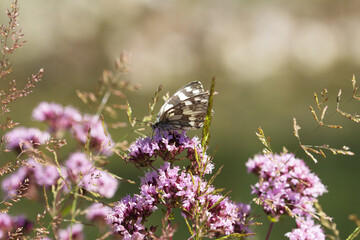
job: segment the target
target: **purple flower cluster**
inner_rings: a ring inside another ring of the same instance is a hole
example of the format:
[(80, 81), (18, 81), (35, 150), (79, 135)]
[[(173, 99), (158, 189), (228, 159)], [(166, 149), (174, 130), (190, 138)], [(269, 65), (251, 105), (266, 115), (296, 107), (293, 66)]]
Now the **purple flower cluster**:
[(18, 228), (22, 228), (22, 232), (24, 233), (28, 232), (32, 229), (33, 225), (30, 221), (29, 221), (22, 215), (16, 216), (14, 217), (9, 215), (5, 213), (0, 213), (0, 239), (9, 239), (9, 233), (14, 233)]
[(124, 239), (143, 239), (149, 230), (151, 232), (153, 228), (147, 229), (143, 224), (150, 215), (157, 209), (157, 205), (162, 204), (168, 209), (177, 208), (182, 209), (182, 213), (191, 221), (195, 222), (199, 218), (207, 228), (207, 237), (223, 235), (228, 235), (237, 231), (245, 232), (247, 228), (243, 226), (244, 222), (245, 212), (249, 210), (249, 205), (237, 205), (224, 196), (217, 194), (213, 194), (215, 188), (196, 175), (192, 175), (176, 166), (171, 168), (170, 163), (166, 162), (160, 169), (147, 173), (141, 182), (140, 194), (126, 197), (116, 204), (111, 213), (107, 216), (108, 224), (113, 226), (114, 232), (124, 237)]
[[(252, 193), (258, 195), (265, 212), (275, 218), (277, 218), (281, 215), (286, 215), (288, 209), (301, 218), (311, 218), (314, 211), (315, 211), (314, 204), (318, 197), (327, 192), (326, 187), (322, 184), (320, 180), (316, 175), (312, 173), (303, 160), (295, 158), (293, 154), (283, 154), (279, 155), (258, 155), (248, 161), (246, 164), (248, 171), (259, 177), (259, 182), (252, 186)], [(307, 224), (305, 228), (297, 228), (301, 231), (309, 228), (311, 224)], [(303, 226), (299, 222), (297, 226)], [(301, 239), (311, 239), (309, 238), (298, 238)], [(319, 238), (310, 238), (314, 240)], [(297, 233), (299, 231), (292, 231)]]
[(49, 126), (51, 132), (55, 132), (65, 130), (69, 130), (76, 124), (81, 122), (82, 117), (78, 110), (70, 106), (64, 107), (61, 105), (55, 103), (41, 102), (33, 111), (32, 116), (34, 120), (41, 122), (46, 122)]
[(207, 174), (212, 172), (214, 165), (208, 161), (208, 156), (203, 151), (200, 140), (196, 137), (190, 138), (186, 136), (186, 132), (184, 131), (180, 133), (176, 131), (160, 131), (157, 129), (154, 133), (154, 137), (139, 138), (133, 143), (130, 145), (127, 161), (133, 163), (138, 167), (145, 167), (151, 165), (155, 160), (157, 156), (163, 159), (163, 161), (172, 162), (179, 160), (176, 157), (186, 150), (187, 152), (186, 159), (190, 159), (192, 169), (196, 172), (200, 171), (196, 159), (195, 152), (197, 153), (199, 161), (204, 165), (203, 168)]
[(79, 113), (79, 111), (74, 108), (69, 106), (65, 107), (61, 105), (54, 103), (42, 102), (35, 108), (32, 115), (34, 119), (38, 121), (48, 123), (50, 132), (57, 133), (61, 131), (67, 130), (72, 133), (74, 138), (82, 144), (86, 144), (88, 137), (90, 140), (90, 148), (100, 153), (108, 156), (113, 153), (112, 148), (114, 144), (109, 134), (110, 133), (105, 133), (106, 129), (104, 129), (102, 121), (96, 116), (88, 115), (83, 115)]
[(58, 233), (59, 239), (64, 240), (71, 240), (69, 239), (76, 240), (83, 240), (84, 238), (83, 229), (83, 225), (81, 224), (75, 224), (71, 226), (70, 226), (65, 229), (61, 229)]
[(45, 186), (47, 188), (51, 186), (56, 184), (60, 176), (57, 167), (53, 165), (43, 165), (37, 162), (32, 159), (29, 159), (26, 164), (10, 175), (2, 181), (2, 188), (6, 195), (10, 197), (14, 196), (18, 194), (18, 190), (24, 182), (26, 178), (29, 179), (29, 183), (32, 185), (36, 185), (41, 187)]
[(107, 222), (113, 229), (113, 231), (123, 237), (123, 240), (139, 239), (144, 239), (148, 231), (152, 231), (152, 229), (148, 230), (143, 224), (146, 220), (157, 208), (154, 203), (154, 199), (147, 199), (143, 196), (135, 194), (133, 197), (129, 196), (124, 197), (121, 201), (118, 202), (112, 210), (107, 216)]
[(118, 181), (108, 173), (105, 171), (95, 168), (93, 163), (89, 159), (85, 153), (75, 152), (65, 161), (65, 165), (67, 170), (67, 174), (71, 180), (77, 184), (85, 189), (99, 194), (104, 197), (109, 198), (113, 197), (118, 187)]
[(82, 119), (80, 124), (75, 124), (72, 130), (74, 136), (80, 143), (85, 144), (87, 141), (88, 135), (90, 135), (90, 148), (95, 150), (105, 155), (109, 156), (113, 154), (112, 148), (114, 144), (108, 132), (104, 129), (102, 121), (96, 116), (84, 115)]
[(285, 234), (285, 236), (289, 238), (291, 240), (325, 240), (325, 235), (320, 225), (316, 225), (313, 220), (314, 219), (308, 218), (306, 219), (298, 219), (296, 220), (297, 228), (293, 229), (293, 231)]
[[(96, 169), (85, 153), (75, 152), (65, 162), (65, 167), (60, 167), (61, 172), (65, 180), (77, 184), (86, 190), (97, 193), (107, 198), (111, 198), (115, 193), (118, 187), (118, 181), (108, 173), (102, 170)], [(47, 188), (56, 184), (60, 176), (58, 168), (54, 165), (44, 165), (33, 160), (29, 159), (26, 164), (10, 175), (2, 181), (2, 187), (9, 197), (17, 194), (19, 188), (26, 178), (29, 179), (30, 187), (38, 186)], [(63, 189), (67, 191), (67, 188)]]
[(93, 204), (87, 208), (86, 215), (86, 219), (90, 221), (97, 221), (97, 220), (101, 221), (105, 221), (105, 220), (107, 216), (111, 211), (111, 208), (100, 203), (95, 203)]
[(25, 150), (31, 148), (35, 148), (40, 145), (45, 143), (50, 140), (50, 135), (49, 133), (40, 131), (39, 129), (33, 128), (18, 127), (6, 133), (5, 138), (7, 142), (7, 146), (6, 144), (7, 149), (15, 151), (19, 153), (23, 150)]

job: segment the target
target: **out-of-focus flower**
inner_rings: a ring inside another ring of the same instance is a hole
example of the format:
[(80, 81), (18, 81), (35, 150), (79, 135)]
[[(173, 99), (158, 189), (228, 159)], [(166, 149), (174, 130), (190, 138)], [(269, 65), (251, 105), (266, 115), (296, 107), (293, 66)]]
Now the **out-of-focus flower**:
[(109, 133), (106, 131), (106, 125), (104, 130), (102, 121), (96, 116), (88, 115), (84, 115), (81, 121), (73, 126), (73, 132), (75, 139), (85, 145), (89, 135), (90, 139), (90, 148), (103, 154), (109, 156), (113, 153), (112, 148), (114, 144)]
[(291, 210), (294, 214), (298, 214), (300, 216), (310, 216), (309, 213), (315, 210), (313, 205), (317, 198), (326, 192), (326, 187), (322, 184), (320, 180), (316, 175), (312, 173), (303, 160), (295, 158), (293, 154), (285, 154), (279, 155), (258, 155), (248, 161), (246, 164), (248, 171), (258, 176), (261, 180), (252, 187), (252, 193), (257, 194), (262, 202), (264, 210), (266, 213), (276, 217), (280, 215), (287, 214), (285, 207)]
[(84, 175), (84, 176), (80, 183), (80, 186), (84, 187), (86, 190), (94, 192), (99, 194), (104, 197), (109, 198), (113, 197), (118, 187), (118, 181), (108, 173), (104, 171), (97, 169), (96, 169)]
[(195, 151), (198, 155), (198, 160), (204, 165), (203, 168), (207, 174), (212, 172), (214, 165), (208, 161), (207, 155), (203, 153), (203, 151), (200, 140), (196, 137), (190, 138), (186, 136), (186, 132), (184, 131), (180, 133), (176, 131), (161, 131), (156, 129), (153, 137), (139, 138), (133, 143), (130, 145), (127, 160), (139, 167), (150, 166), (156, 157), (161, 157), (165, 161), (172, 162), (180, 159), (175, 158), (187, 149), (187, 153), (186, 158), (190, 160), (192, 168), (195, 172), (199, 172), (198, 162), (196, 160)]
[(98, 220), (103, 221), (105, 221), (107, 215), (111, 212), (111, 208), (100, 203), (93, 203), (87, 210), (86, 215), (86, 219), (88, 219), (90, 221)]
[(70, 106), (64, 107), (59, 104), (46, 102), (42, 102), (34, 109), (32, 115), (33, 119), (41, 122), (45, 122), (49, 125), (50, 131), (55, 132), (63, 130), (67, 130), (71, 129), (74, 124), (81, 121), (82, 117), (80, 113), (74, 108)]
[(292, 232), (286, 233), (285, 236), (289, 238), (291, 240), (325, 240), (325, 235), (320, 225), (316, 225), (312, 219), (310, 218), (306, 218), (308, 219), (297, 219), (296, 222), (297, 228), (293, 229)]
[[(47, 189), (51, 186), (56, 184), (60, 176), (57, 167), (54, 165), (49, 165), (51, 164), (44, 165), (35, 161), (32, 159), (28, 159), (25, 165), (21, 166), (18, 170), (14, 172), (2, 181), (2, 188), (5, 193), (10, 197), (15, 196), (18, 192), (18, 190), (23, 183), (27, 177), (30, 185), (37, 185), (41, 187), (45, 186)], [(64, 177), (67, 177), (66, 172), (62, 170)]]
[(6, 195), (10, 197), (14, 196), (18, 194), (18, 190), (23, 183), (26, 178), (29, 177), (30, 172), (28, 167), (24, 166), (22, 166), (16, 171), (11, 174), (4, 179), (3, 178), (2, 184), (2, 188)]
[(84, 238), (83, 229), (83, 225), (81, 224), (75, 224), (73, 225), (71, 227), (71, 225), (65, 229), (60, 229), (58, 233), (59, 239), (64, 240), (69, 240), (70, 238), (70, 233), (71, 235), (71, 239), (74, 240), (83, 240)]
[(26, 218), (24, 215), (19, 215), (12, 218), (13, 222), (13, 226), (14, 230), (19, 229), (17, 228), (22, 228), (22, 232), (25, 233), (27, 233), (31, 231), (33, 227), (33, 223), (27, 219)]
[(13, 222), (11, 216), (5, 213), (0, 213), (0, 239), (7, 239), (5, 238), (9, 235), (7, 233), (11, 230), (13, 226)]
[(118, 187), (118, 181), (108, 173), (105, 171), (94, 168), (96, 167), (91, 162), (86, 154), (80, 152), (76, 152), (71, 155), (67, 161), (66, 159), (65, 166), (67, 167), (68, 175), (72, 181), (76, 182), (80, 186), (89, 191), (97, 193), (105, 197), (110, 198), (114, 195)]
[(43, 144), (47, 141), (50, 140), (50, 135), (49, 133), (40, 131), (39, 129), (33, 128), (18, 127), (8, 132), (5, 136), (7, 140), (7, 146), (6, 144), (7, 149), (13, 150), (19, 152), (23, 151), (22, 150), (34, 147), (36, 148), (39, 145)]
[(71, 154), (69, 158), (65, 161), (65, 165), (67, 169), (69, 177), (75, 182), (80, 180), (82, 176), (86, 175), (88, 173), (94, 169), (93, 165), (86, 154), (81, 152), (76, 152)]
[(38, 164), (33, 170), (36, 183), (41, 186), (43, 186), (43, 185), (47, 188), (51, 186), (56, 184), (60, 176), (57, 167), (54, 165), (48, 165), (44, 166), (40, 164)]
[(16, 216), (14, 217), (9, 215), (5, 213), (0, 213), (0, 239), (9, 239), (9, 232), (10, 234), (16, 232), (20, 227), (22, 233), (26, 233), (30, 231), (32, 229), (33, 225), (33, 224), (22, 215)]

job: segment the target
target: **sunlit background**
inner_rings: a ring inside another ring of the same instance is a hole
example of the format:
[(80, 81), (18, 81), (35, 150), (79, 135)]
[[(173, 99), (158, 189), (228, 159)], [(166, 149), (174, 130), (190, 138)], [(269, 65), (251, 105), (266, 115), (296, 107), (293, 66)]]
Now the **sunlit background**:
[[(353, 74), (360, 77), (360, 1), (253, 1), (237, 0), (221, 1), (211, 0), (203, 1), (117, 0), (66, 0), (60, 1), (38, 0), (20, 0), (20, 24), (27, 42), (12, 58), (14, 72), (13, 76), (21, 85), (31, 73), (36, 73), (40, 67), (46, 69), (43, 80), (31, 95), (12, 105), (14, 120), (25, 126), (33, 126), (31, 111), (40, 101), (51, 101), (74, 106), (85, 112), (90, 110), (76, 96), (75, 89), (92, 90), (104, 69), (114, 69), (114, 60), (123, 49), (131, 53), (133, 71), (129, 78), (131, 82), (140, 84), (142, 89), (127, 96), (136, 117), (141, 118), (147, 109), (147, 105), (159, 85), (163, 86), (163, 94), (170, 93), (190, 81), (199, 80), (208, 88), (212, 77), (216, 76), (216, 89), (219, 94), (215, 98), (210, 152), (219, 146), (215, 159), (216, 168), (225, 165), (222, 173), (216, 178), (215, 185), (232, 191), (230, 195), (233, 200), (251, 203), (250, 186), (258, 179), (246, 173), (245, 162), (263, 148), (255, 133), (260, 125), (270, 138), (274, 150), (280, 152), (284, 146), (306, 160), (311, 169), (319, 175), (329, 192), (319, 199), (324, 210), (337, 224), (343, 240), (355, 229), (355, 224), (347, 218), (352, 212), (360, 216), (359, 161), (359, 147), (360, 125), (336, 114), (336, 98), (339, 88), (343, 90), (342, 107), (346, 112), (359, 113), (360, 103), (350, 99), (352, 93), (351, 80)], [(302, 128), (300, 132), (304, 144), (329, 145), (338, 148), (349, 146), (356, 156), (333, 156), (330, 152), (316, 164), (301, 151), (292, 129), (292, 118), (295, 117)], [(318, 128), (309, 110), (309, 104), (314, 106), (313, 93), (318, 92), (327, 87), (329, 94), (327, 123), (343, 125), (343, 129)], [(138, 181), (143, 172), (113, 156), (109, 167), (116, 175)], [(270, 239), (285, 239), (284, 234), (295, 226), (293, 220), (285, 219), (275, 225)], [(260, 217), (256, 220), (265, 224), (255, 227), (256, 236), (252, 239), (264, 239), (269, 223), (265, 217)], [(122, 183), (114, 200), (137, 191), (136, 186)], [(179, 229), (175, 239), (186, 239), (189, 235), (182, 219), (178, 218)], [(14, 211), (25, 212), (32, 218), (43, 206), (30, 210), (24, 205), (18, 204)], [(8, 22), (4, 13), (11, 1), (1, 0), (0, 5), (0, 23)], [(109, 129), (113, 139), (119, 139), (128, 129)], [(257, 215), (263, 215), (260, 208), (252, 204)], [(92, 239), (91, 235), (88, 231), (86, 239)], [(150, 126), (144, 133), (151, 134)], [(118, 115), (126, 121), (124, 113)], [(200, 135), (200, 130), (190, 133)], [(129, 140), (138, 137), (134, 133)]]

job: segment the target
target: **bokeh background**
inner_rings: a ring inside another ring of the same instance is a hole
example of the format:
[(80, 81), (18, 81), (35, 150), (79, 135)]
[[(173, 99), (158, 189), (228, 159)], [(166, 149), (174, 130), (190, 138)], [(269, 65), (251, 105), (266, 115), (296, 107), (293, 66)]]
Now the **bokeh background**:
[[(225, 166), (222, 172), (216, 179), (215, 185), (232, 191), (231, 198), (236, 201), (251, 202), (250, 187), (258, 179), (246, 173), (245, 162), (264, 148), (254, 134), (260, 125), (271, 139), (274, 150), (280, 152), (284, 146), (290, 151), (297, 151), (298, 145), (292, 129), (292, 118), (296, 117), (302, 128), (300, 132), (303, 143), (319, 145), (326, 144), (339, 148), (346, 144), (355, 152), (355, 156), (334, 156), (329, 153), (326, 158), (319, 157), (319, 163), (315, 164), (299, 150), (297, 156), (305, 159), (312, 170), (317, 173), (330, 192), (319, 198), (324, 210), (337, 224), (343, 240), (354, 230), (355, 224), (348, 219), (349, 214), (355, 213), (360, 216), (360, 198), (359, 125), (335, 113), (337, 91), (341, 88), (343, 92), (342, 109), (354, 113), (359, 112), (360, 103), (349, 100), (352, 92), (351, 81), (352, 75), (360, 76), (360, 1), (311, 0), (295, 1), (257, 1), (235, 0), (221, 1), (211, 0), (203, 1), (117, 0), (64, 0), (60, 1), (38, 0), (20, 0), (20, 24), (27, 42), (12, 58), (14, 72), (12, 76), (21, 85), (31, 73), (36, 73), (40, 67), (46, 69), (43, 80), (31, 95), (12, 105), (14, 120), (26, 126), (34, 126), (30, 112), (40, 101), (52, 101), (67, 105), (72, 105), (83, 111), (90, 111), (76, 96), (75, 89), (92, 90), (104, 69), (113, 69), (114, 58), (123, 50), (131, 52), (133, 71), (129, 78), (131, 82), (141, 84), (142, 88), (127, 96), (136, 117), (141, 118), (158, 85), (164, 85), (163, 94), (174, 91), (190, 81), (199, 80), (208, 88), (212, 77), (216, 76), (216, 89), (219, 93), (215, 99), (210, 152), (219, 146), (215, 159), (216, 167)], [(326, 87), (329, 92), (328, 124), (342, 124), (343, 129), (316, 128), (316, 124), (309, 110), (309, 104), (314, 105), (313, 92), (319, 92)], [(121, 177), (137, 180), (143, 173), (132, 166), (124, 164), (118, 157), (112, 156), (109, 168)], [(271, 239), (285, 239), (284, 234), (295, 226), (291, 219), (278, 222), (274, 227)], [(137, 191), (136, 186), (122, 183), (114, 200)], [(254, 229), (259, 234), (252, 239), (264, 239), (268, 226), (267, 218), (260, 217), (256, 220), (265, 223)], [(30, 210), (27, 204), (18, 204), (14, 211), (24, 212), (33, 217), (41, 209), (41, 205)], [(1, 0), (0, 5), (0, 23), (8, 22), (4, 12), (10, 6), (10, 1)], [(186, 239), (188, 235), (183, 221), (178, 218), (179, 230), (176, 239)], [(109, 129), (113, 139), (119, 139), (129, 129)], [(262, 210), (253, 204), (255, 213), (260, 216)], [(93, 235), (89, 232), (86, 239), (91, 239)], [(137, 135), (131, 135), (129, 141), (135, 139)], [(190, 133), (200, 135), (200, 130)], [(145, 133), (152, 134), (149, 127)], [(123, 117), (126, 122), (125, 114), (118, 114)]]

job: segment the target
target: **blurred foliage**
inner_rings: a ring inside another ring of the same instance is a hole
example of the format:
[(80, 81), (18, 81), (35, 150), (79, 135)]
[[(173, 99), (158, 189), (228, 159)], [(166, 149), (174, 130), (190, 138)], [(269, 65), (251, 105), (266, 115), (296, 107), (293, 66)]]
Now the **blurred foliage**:
[[(250, 185), (255, 182), (255, 178), (247, 174), (244, 164), (248, 158), (261, 151), (262, 147), (255, 134), (260, 125), (270, 138), (274, 152), (281, 152), (283, 145), (290, 151), (295, 151), (298, 147), (297, 139), (293, 136), (292, 121), (294, 116), (302, 127), (301, 134), (303, 142), (316, 145), (328, 144), (339, 149), (346, 144), (356, 156), (330, 156), (319, 158), (317, 165), (305, 154), (299, 151), (297, 155), (304, 158), (312, 169), (328, 187), (329, 193), (319, 199), (323, 209), (337, 224), (342, 239), (349, 235), (356, 226), (347, 218), (351, 214), (360, 215), (358, 204), (360, 196), (359, 187), (359, 125), (335, 113), (338, 90), (342, 89), (342, 103), (341, 108), (344, 112), (357, 113), (360, 104), (350, 100), (352, 96), (351, 75), (360, 76), (360, 21), (358, 1), (246, 1), (164, 1), (152, 0), (118, 1), (71, 0), (57, 1), (35, 0), (20, 2), (20, 26), (27, 42), (12, 58), (13, 67), (17, 69), (9, 76), (25, 86), (28, 74), (45, 68), (43, 80), (30, 96), (13, 103), (11, 107), (14, 121), (26, 126), (34, 125), (30, 118), (32, 109), (41, 101), (54, 101), (64, 105), (69, 104), (95, 114), (76, 97), (76, 90), (90, 91), (102, 76), (103, 70), (113, 66), (113, 60), (123, 49), (132, 53), (132, 74), (126, 78), (133, 83), (143, 85), (140, 90), (126, 96), (132, 108), (132, 115), (138, 119), (148, 110), (147, 104), (160, 84), (164, 87), (160, 94), (172, 93), (179, 87), (193, 80), (200, 80), (209, 89), (213, 75), (217, 78), (216, 91), (220, 93), (214, 97), (214, 115), (211, 128), (210, 152), (220, 145), (214, 159), (218, 167), (225, 165), (215, 184), (232, 191), (231, 196), (234, 201), (251, 202)], [(309, 105), (314, 105), (313, 92), (319, 92), (326, 87), (329, 95), (327, 114), (329, 122), (342, 125), (342, 129), (317, 128), (318, 124), (309, 110)], [(137, 180), (141, 172), (114, 156), (108, 167), (123, 178)], [(294, 226), (285, 221), (274, 225), (272, 239), (284, 239), (283, 235)], [(114, 200), (137, 191), (136, 186), (123, 183)], [(125, 128), (108, 129), (114, 140), (120, 139), (130, 130)], [(9, 1), (0, 1), (0, 23), (8, 22), (3, 13), (9, 6)], [(260, 234), (253, 239), (264, 239), (268, 223), (254, 230)], [(127, 121), (126, 112), (119, 112), (113, 123)], [(125, 104), (116, 98), (109, 98), (109, 104)], [(13, 210), (23, 212), (28, 206), (19, 204)], [(186, 231), (185, 222), (179, 222), (179, 231)], [(7, 82), (0, 82), (1, 89), (7, 88)], [(145, 134), (152, 134), (149, 126)], [(34, 208), (34, 215), (42, 207)], [(200, 130), (190, 133), (200, 135)], [(267, 223), (266, 218), (257, 220)], [(255, 211), (260, 215), (261, 209)]]

